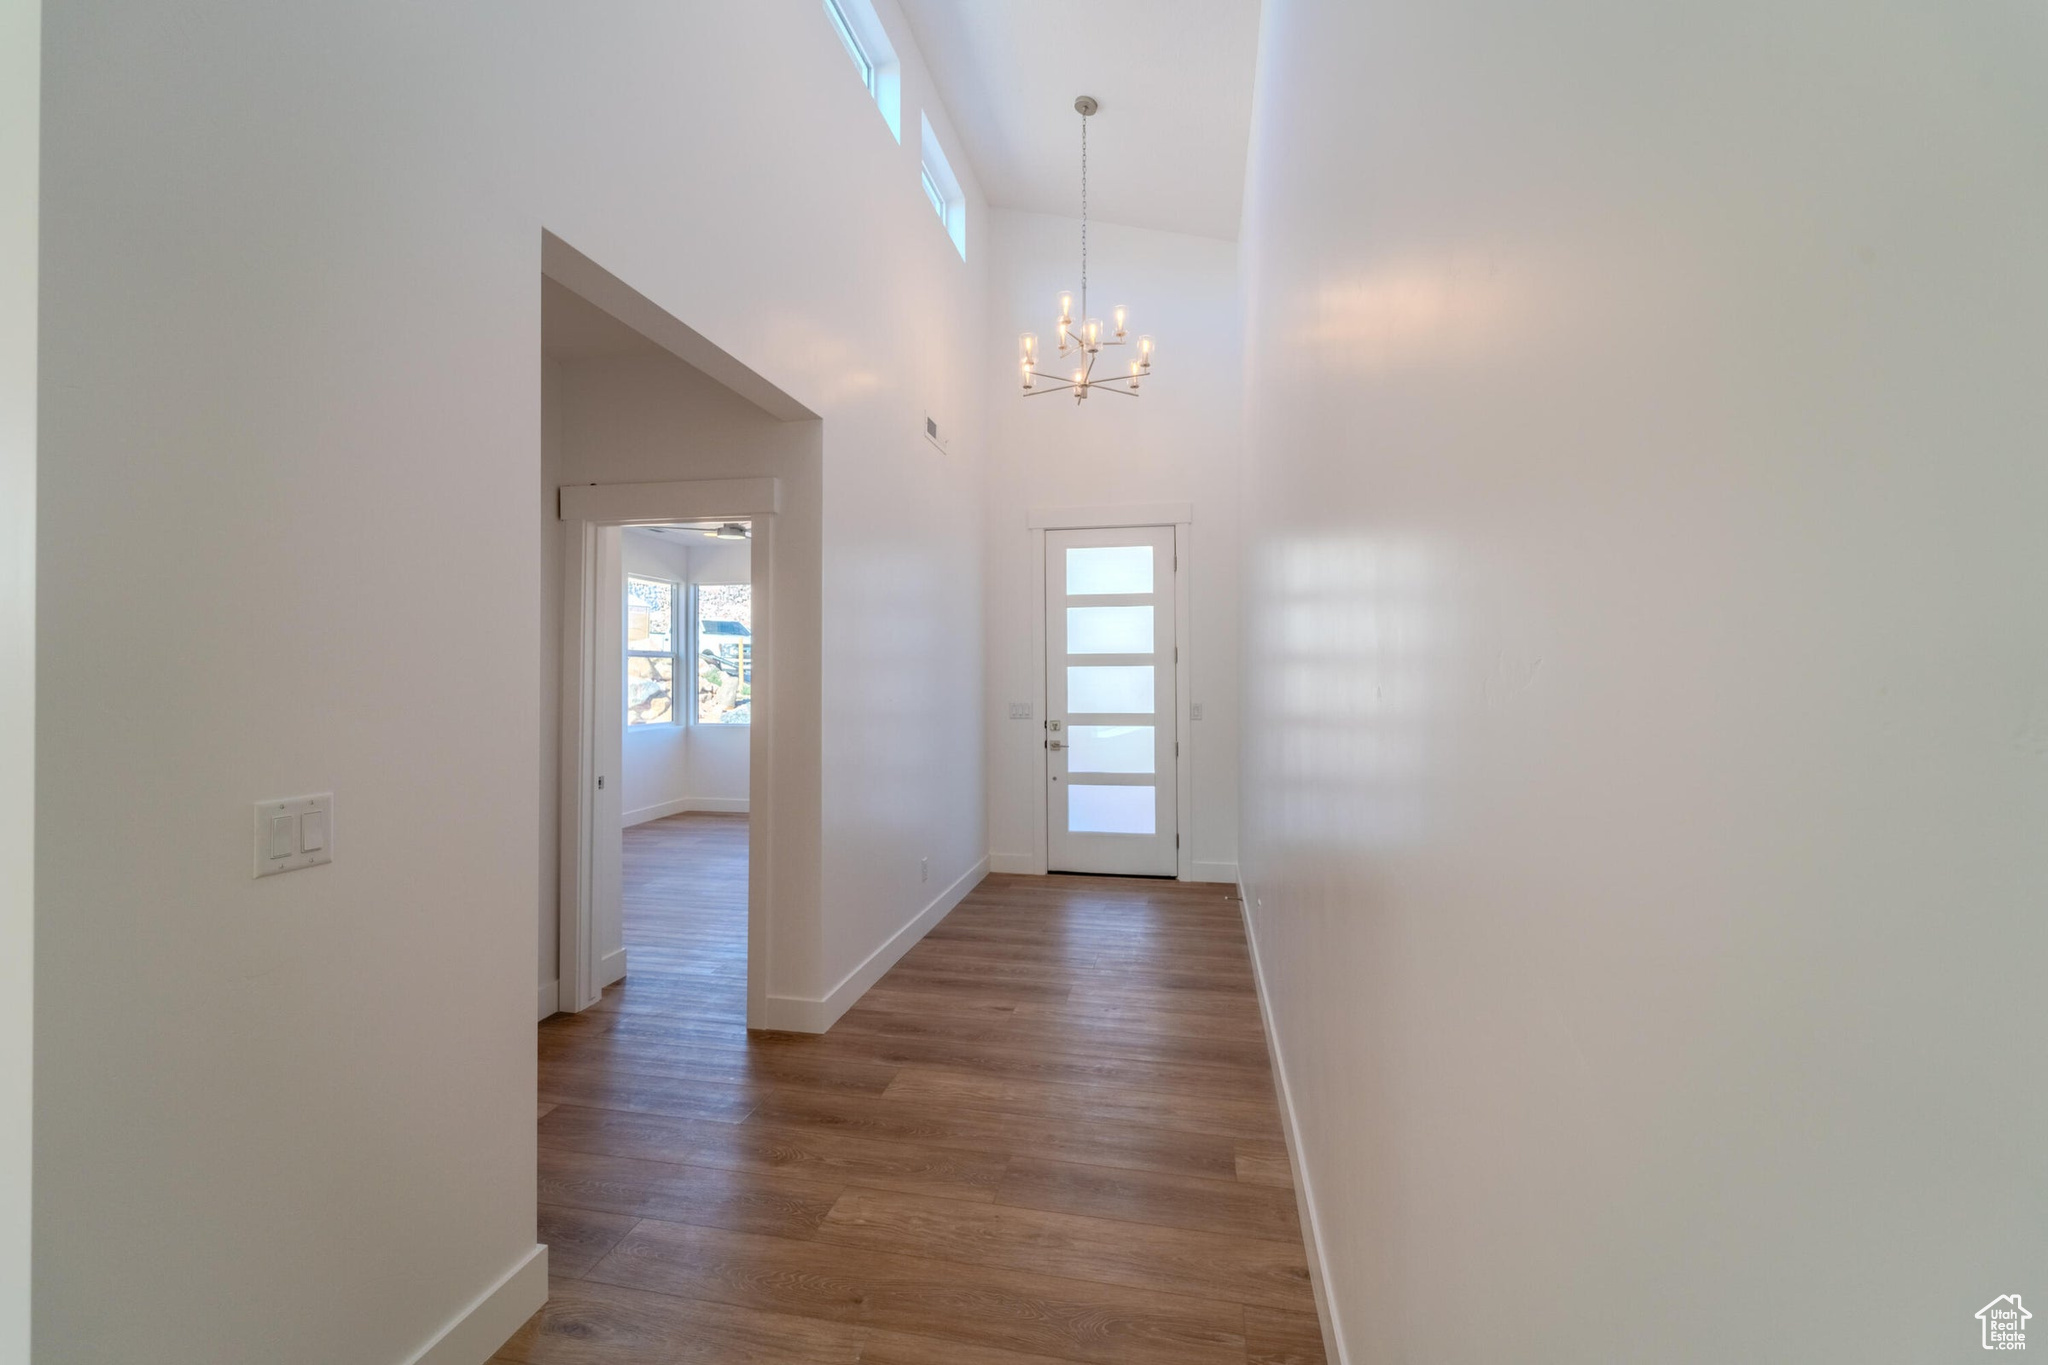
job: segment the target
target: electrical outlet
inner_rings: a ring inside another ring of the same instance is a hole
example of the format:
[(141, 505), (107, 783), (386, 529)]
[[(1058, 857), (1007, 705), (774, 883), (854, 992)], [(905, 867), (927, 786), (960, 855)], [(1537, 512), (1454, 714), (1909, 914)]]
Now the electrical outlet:
[(1021, 702), (1011, 701), (1009, 705), (1008, 712), (1009, 718), (1015, 720), (1030, 720), (1033, 715), (1033, 705), (1029, 702)]
[(920, 858), (920, 883), (928, 882), (929, 872), (929, 857)]

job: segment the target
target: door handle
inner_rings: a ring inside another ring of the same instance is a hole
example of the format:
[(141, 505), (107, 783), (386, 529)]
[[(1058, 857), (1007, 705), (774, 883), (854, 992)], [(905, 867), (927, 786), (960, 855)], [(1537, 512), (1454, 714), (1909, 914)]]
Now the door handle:
[(1046, 747), (1051, 750), (1060, 750), (1065, 747), (1062, 741), (1056, 740), (1049, 740)]

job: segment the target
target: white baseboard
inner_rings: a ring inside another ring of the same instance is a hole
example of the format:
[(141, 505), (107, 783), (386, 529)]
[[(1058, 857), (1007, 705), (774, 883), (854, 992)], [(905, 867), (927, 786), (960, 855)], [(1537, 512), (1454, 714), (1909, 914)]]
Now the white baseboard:
[(988, 874), (990, 859), (983, 858), (949, 886), (820, 999), (770, 995), (766, 999), (760, 1020), (749, 1019), (749, 1027), (801, 1033), (824, 1033), (913, 946), (938, 923)]
[(631, 827), (684, 812), (689, 809), (688, 797), (654, 804), (623, 812), (621, 819), (622, 827)]
[[(1045, 860), (1039, 855), (991, 852), (988, 858), (988, 870), (993, 873), (1024, 875), (1042, 875), (1046, 873)], [(1195, 882), (1234, 884), (1238, 882), (1238, 868), (1234, 862), (1195, 861), (1191, 865), (1191, 873), (1188, 880)]]
[(598, 963), (597, 984), (600, 989), (624, 978), (627, 972), (627, 950), (623, 947), (603, 955)]
[(522, 1324), (544, 1305), (548, 1297), (548, 1247), (536, 1244), (469, 1306), (435, 1336), (433, 1340), (406, 1361), (404, 1365), (484, 1365)]
[(1335, 1365), (1349, 1365), (1335, 1309), (1327, 1289), (1324, 1267), (1324, 1243), (1308, 1173), (1300, 1144), (1291, 1088), (1276, 1029), (1252, 918), (1254, 901), (1241, 878), (1236, 884), (1270, 1061), (1273, 1069), (1285, 1139), (1294, 1181), (1299, 1219), (1305, 1233), (1305, 1248), (1315, 1304), (1326, 1349)]
[(536, 1021), (544, 1020), (558, 1012), (558, 981), (552, 980), (540, 984), (538, 991)]
[(622, 827), (630, 827), (682, 813), (698, 811), (709, 812), (748, 813), (750, 806), (749, 798), (685, 797), (637, 808), (623, 813), (621, 819)]

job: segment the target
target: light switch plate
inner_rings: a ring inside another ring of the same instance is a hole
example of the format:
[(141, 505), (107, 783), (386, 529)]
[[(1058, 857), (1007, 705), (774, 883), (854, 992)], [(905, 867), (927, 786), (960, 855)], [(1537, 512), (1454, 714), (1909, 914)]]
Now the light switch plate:
[(1027, 720), (1032, 718), (1033, 706), (1031, 702), (1021, 702), (1011, 701), (1009, 705), (1008, 714), (1010, 719), (1022, 719)]
[[(254, 808), (254, 876), (258, 878), (330, 862), (335, 841), (332, 793), (321, 793), (302, 797), (258, 802)], [(309, 841), (320, 846), (308, 849)], [(307, 838), (309, 827), (314, 837)]]
[(1200, 702), (1190, 702), (1190, 719), (1193, 721), (1200, 721), (1204, 719), (1204, 704)]

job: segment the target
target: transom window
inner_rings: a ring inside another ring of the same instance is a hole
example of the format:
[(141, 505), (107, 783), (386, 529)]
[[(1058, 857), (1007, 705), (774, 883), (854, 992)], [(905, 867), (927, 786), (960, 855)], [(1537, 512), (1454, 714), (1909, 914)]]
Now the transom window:
[(928, 116), (921, 116), (921, 174), (923, 191), (963, 261), (966, 256), (966, 203), (962, 186), (947, 157)]
[(868, 55), (841, 5), (835, 0), (823, 0), (824, 6), (842, 42), (860, 74), (864, 84), (872, 95), (875, 91), (876, 79), (875, 65)]
[(901, 141), (900, 118), (901, 96), (900, 64), (872, 0), (822, 0), (826, 15), (868, 93), (883, 116), (892, 136)]

